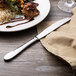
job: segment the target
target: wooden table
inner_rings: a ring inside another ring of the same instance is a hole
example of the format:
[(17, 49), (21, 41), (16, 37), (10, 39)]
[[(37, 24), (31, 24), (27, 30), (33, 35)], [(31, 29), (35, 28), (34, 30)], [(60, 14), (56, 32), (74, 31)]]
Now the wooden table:
[[(69, 64), (66, 63), (60, 59), (59, 59), (50, 53), (48, 52), (47, 51), (41, 44), (42, 43), (38, 42), (34, 44), (27, 49), (14, 59), (8, 62), (5, 62), (3, 59), (4, 55), (9, 52), (16, 49), (16, 48), (20, 46), (24, 43), (25, 43), (31, 39), (37, 34), (36, 29), (36, 27), (32, 27), (34, 28), (30, 28), (30, 29), (18, 32), (10, 33), (4, 33), (0, 32), (0, 76), (72, 76), (73, 72)], [(51, 4), (51, 9), (49, 14), (45, 20), (43, 21), (56, 20), (60, 19), (71, 16), (71, 14), (67, 13), (64, 12), (59, 9), (58, 10), (57, 4), (59, 0), (50, 0)]]

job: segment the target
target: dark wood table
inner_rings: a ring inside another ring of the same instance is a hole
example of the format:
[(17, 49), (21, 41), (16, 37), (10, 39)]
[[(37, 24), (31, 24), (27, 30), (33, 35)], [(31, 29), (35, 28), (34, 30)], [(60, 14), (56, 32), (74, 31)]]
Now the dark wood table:
[[(34, 27), (30, 28), (30, 29), (18, 32), (8, 33), (4, 33), (0, 32), (0, 76), (73, 76), (73, 72), (69, 64), (66, 63), (60, 59), (59, 59), (50, 53), (42, 46), (40, 42), (38, 42), (29, 47), (28, 49), (24, 50), (24, 52), (23, 52), (14, 59), (8, 62), (5, 62), (3, 59), (4, 55), (9, 52), (16, 49), (18, 47), (25, 43), (31, 39), (36, 35), (37, 35), (36, 27)], [(70, 13), (66, 13), (60, 10), (57, 6), (57, 4), (59, 0), (50, 0), (51, 4), (51, 9), (49, 14), (45, 20), (43, 21), (49, 21), (61, 19), (66, 17), (70, 17), (71, 15)]]

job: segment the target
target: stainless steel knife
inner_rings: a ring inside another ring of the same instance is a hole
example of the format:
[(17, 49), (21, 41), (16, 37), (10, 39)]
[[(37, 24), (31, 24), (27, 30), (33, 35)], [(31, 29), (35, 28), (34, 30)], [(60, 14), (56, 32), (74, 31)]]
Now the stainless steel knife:
[(65, 18), (63, 19), (62, 19), (53, 24), (47, 28), (38, 35), (31, 40), (25, 44), (21, 46), (15, 50), (8, 53), (4, 56), (4, 60), (9, 60), (13, 58), (21, 52), (30, 45), (36, 41), (44, 37), (56, 29), (61, 26), (65, 23), (71, 20), (71, 18)]

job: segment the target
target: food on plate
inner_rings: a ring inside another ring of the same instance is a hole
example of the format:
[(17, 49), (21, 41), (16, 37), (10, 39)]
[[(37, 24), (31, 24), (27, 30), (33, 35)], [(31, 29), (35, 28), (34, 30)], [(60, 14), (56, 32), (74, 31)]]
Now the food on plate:
[(0, 6), (0, 24), (4, 23), (9, 21), (9, 19), (12, 19), (16, 17), (16, 16), (15, 12), (12, 12), (7, 5), (7, 4), (2, 3), (4, 2), (0, 2), (1, 3)]
[(22, 12), (24, 15), (26, 19), (32, 19), (36, 16), (39, 15), (39, 12), (36, 7), (38, 4), (36, 4), (28, 2), (29, 3), (25, 3), (23, 7)]
[(3, 7), (5, 7), (5, 4), (3, 0), (0, 0), (0, 8)]
[(18, 15), (23, 15), (24, 17), (24, 19), (28, 19), (29, 20), (34, 19), (34, 17), (39, 15), (39, 10), (37, 9), (38, 3), (32, 2), (35, 0), (0, 0), (0, 22), (4, 23), (13, 19)]

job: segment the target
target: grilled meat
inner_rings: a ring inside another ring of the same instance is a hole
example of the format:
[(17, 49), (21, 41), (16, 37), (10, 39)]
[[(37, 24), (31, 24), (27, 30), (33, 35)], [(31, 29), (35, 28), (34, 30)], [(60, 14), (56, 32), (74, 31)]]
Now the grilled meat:
[(29, 2), (27, 3), (25, 3), (23, 7), (22, 12), (24, 15), (26, 19), (32, 19), (36, 16), (39, 15), (39, 12), (37, 8), (38, 4)]

